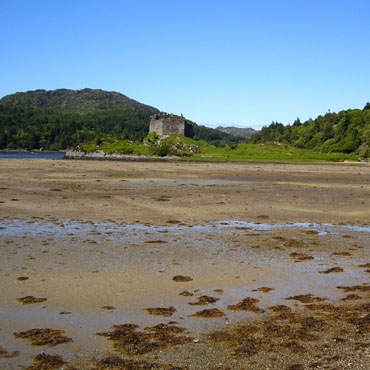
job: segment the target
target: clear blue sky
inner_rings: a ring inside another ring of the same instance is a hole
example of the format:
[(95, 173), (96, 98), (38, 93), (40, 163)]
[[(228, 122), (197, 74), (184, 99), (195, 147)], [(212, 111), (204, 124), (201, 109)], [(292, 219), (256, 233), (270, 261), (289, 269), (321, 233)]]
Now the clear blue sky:
[(303, 120), (331, 111), (353, 108), (362, 108), (370, 98), (370, 0), (293, 0), (289, 1), (269, 0), (240, 1), (236, 0), (129, 0), (0, 0), (0, 27), (1, 37), (0, 60), (0, 97), (19, 91), (62, 88), (79, 89), (87, 87), (120, 92), (132, 98), (171, 113), (180, 114), (200, 124), (210, 125), (219, 124), (259, 127), (275, 121), (291, 124), (298, 115)]

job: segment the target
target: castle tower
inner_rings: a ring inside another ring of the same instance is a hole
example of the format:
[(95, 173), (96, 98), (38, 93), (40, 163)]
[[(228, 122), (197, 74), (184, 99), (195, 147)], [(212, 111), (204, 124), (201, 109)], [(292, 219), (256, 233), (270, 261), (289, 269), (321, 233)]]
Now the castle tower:
[(161, 136), (167, 136), (175, 134), (180, 134), (185, 135), (185, 127), (186, 125), (184, 116), (168, 115), (170, 114), (158, 113), (160, 114), (155, 114), (151, 116), (149, 132), (155, 132)]

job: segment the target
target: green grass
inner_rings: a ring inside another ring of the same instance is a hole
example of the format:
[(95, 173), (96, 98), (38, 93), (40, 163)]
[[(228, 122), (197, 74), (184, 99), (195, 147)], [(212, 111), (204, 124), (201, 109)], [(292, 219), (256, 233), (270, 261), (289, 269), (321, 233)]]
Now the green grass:
[[(197, 145), (200, 149), (200, 153), (178, 158), (177, 160), (186, 161), (225, 162), (273, 162), (277, 163), (300, 162), (325, 162), (358, 161), (358, 155), (339, 153), (325, 153), (315, 152), (311, 150), (295, 148), (286, 145), (270, 144), (239, 144), (235, 150), (223, 148), (218, 148), (203, 141), (198, 141), (179, 135), (174, 135), (165, 139), (163, 142), (172, 145), (179, 140), (188, 145)], [(151, 156), (151, 148), (140, 143), (108, 139), (102, 139), (101, 145), (96, 145), (96, 141), (83, 144), (81, 150), (87, 152), (92, 152), (98, 150), (102, 150), (108, 154), (124, 152), (129, 148), (132, 154), (140, 155), (139, 154)]]
[(80, 146), (80, 150), (85, 152), (90, 153), (101, 150), (108, 154), (119, 153), (123, 149), (131, 149), (133, 152), (130, 154), (141, 155), (145, 155), (150, 156), (149, 150), (151, 149), (147, 146), (145, 146), (140, 143), (124, 140), (102, 139), (102, 143), (97, 145), (96, 140), (81, 144)]
[(355, 155), (339, 153), (321, 153), (303, 149), (279, 145), (265, 144), (239, 144), (237, 149), (233, 150), (222, 148), (217, 148), (210, 145), (206, 144), (201, 146), (202, 154), (186, 158), (181, 158), (180, 160), (210, 161), (220, 161), (224, 162), (228, 161), (237, 162), (279, 162), (283, 163), (290, 162), (325, 162), (342, 161), (346, 160), (351, 161), (357, 161), (358, 157)]

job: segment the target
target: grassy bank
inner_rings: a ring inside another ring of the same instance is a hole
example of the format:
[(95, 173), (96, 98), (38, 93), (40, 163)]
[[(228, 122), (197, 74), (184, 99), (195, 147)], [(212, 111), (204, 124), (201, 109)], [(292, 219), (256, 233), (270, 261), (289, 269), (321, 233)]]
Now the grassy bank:
[(174, 135), (161, 141), (152, 140), (152, 142), (147, 140), (145, 144), (124, 140), (104, 139), (91, 141), (80, 146), (79, 150), (90, 153), (97, 151), (103, 151), (108, 154), (126, 154), (152, 156), (154, 155), (163, 156), (177, 156), (177, 160), (186, 161), (227, 162), (227, 161), (238, 162), (327, 162), (350, 161), (358, 161), (358, 155), (339, 153), (321, 153), (310, 150), (291, 147), (286, 145), (274, 144), (249, 144), (243, 143), (230, 147), (226, 147), (218, 148), (203, 141), (198, 141), (179, 135)]

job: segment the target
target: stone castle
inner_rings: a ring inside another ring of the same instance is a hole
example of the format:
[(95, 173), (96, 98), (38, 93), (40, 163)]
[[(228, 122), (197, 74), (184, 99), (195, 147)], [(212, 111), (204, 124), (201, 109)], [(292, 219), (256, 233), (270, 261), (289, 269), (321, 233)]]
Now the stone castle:
[(190, 137), (192, 136), (192, 125), (188, 124), (183, 116), (178, 116), (171, 114), (157, 113), (153, 115), (152, 114), (149, 129), (149, 133), (156, 132), (160, 136), (164, 137), (175, 134), (181, 134)]

